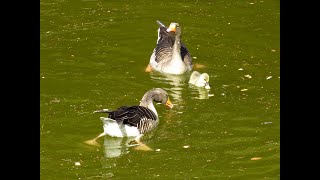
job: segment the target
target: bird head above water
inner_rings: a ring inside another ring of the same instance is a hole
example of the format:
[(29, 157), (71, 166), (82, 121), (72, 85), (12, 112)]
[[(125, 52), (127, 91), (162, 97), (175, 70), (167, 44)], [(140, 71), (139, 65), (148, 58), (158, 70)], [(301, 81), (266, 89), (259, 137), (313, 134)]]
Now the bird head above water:
[(205, 89), (211, 89), (209, 82), (209, 75), (206, 73), (204, 73), (200, 74), (199, 72), (196, 71), (192, 72), (192, 73), (190, 77), (189, 83), (190, 83), (196, 86), (201, 87), (205, 87)]
[(179, 23), (172, 22), (167, 29), (168, 34), (169, 33), (172, 32), (178, 35), (181, 35), (181, 28), (179, 24)]
[(169, 97), (168, 93), (164, 90), (160, 88), (153, 88), (145, 93), (141, 101), (140, 105), (143, 106), (148, 107), (148, 105), (154, 101), (158, 103), (161, 103), (165, 105), (170, 108), (174, 107), (169, 98)]

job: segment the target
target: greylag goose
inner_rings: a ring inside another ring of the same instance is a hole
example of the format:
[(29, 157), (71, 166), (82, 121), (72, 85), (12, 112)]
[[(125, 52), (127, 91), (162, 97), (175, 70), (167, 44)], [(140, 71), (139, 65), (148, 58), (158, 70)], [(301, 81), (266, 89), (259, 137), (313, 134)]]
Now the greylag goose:
[(190, 54), (188, 50), (181, 40), (181, 28), (178, 23), (172, 22), (168, 28), (159, 21), (156, 22), (159, 24), (158, 34), (158, 38), (156, 47), (153, 51), (152, 55), (151, 55), (149, 64), (146, 71), (150, 71), (150, 68), (162, 73), (173, 74), (182, 74), (191, 70), (192, 70), (192, 59)]
[(94, 111), (94, 113), (109, 113), (108, 117), (100, 117), (101, 121), (102, 119), (104, 132), (92, 140), (90, 141), (95, 141), (100, 137), (107, 135), (114, 137), (136, 137), (135, 140), (136, 142), (140, 143), (140, 138), (146, 133), (154, 129), (158, 125), (159, 121), (158, 115), (156, 110), (153, 104), (153, 101), (158, 102), (164, 104), (170, 108), (174, 107), (173, 106), (169, 99), (168, 93), (164, 90), (160, 88), (155, 88), (146, 92), (142, 98), (139, 106), (123, 106), (113, 111), (106, 109)]
[(197, 71), (193, 71), (190, 77), (189, 82), (189, 83), (194, 85), (198, 87), (205, 87), (205, 89), (209, 89), (211, 88), (209, 82), (209, 75), (206, 73), (202, 73), (202, 74)]

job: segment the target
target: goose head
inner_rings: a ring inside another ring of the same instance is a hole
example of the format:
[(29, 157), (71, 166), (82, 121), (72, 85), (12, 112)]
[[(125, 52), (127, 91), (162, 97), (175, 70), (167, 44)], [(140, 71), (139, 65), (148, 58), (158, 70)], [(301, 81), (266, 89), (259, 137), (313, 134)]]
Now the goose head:
[(174, 107), (169, 98), (169, 97), (168, 93), (164, 90), (160, 88), (154, 88), (145, 93), (145, 94), (142, 99), (140, 104), (149, 104), (153, 102), (151, 101), (154, 101), (158, 103), (161, 103), (165, 105), (170, 108)]
[(176, 34), (177, 35), (181, 35), (181, 28), (179, 24), (174, 22), (172, 22), (167, 29), (168, 34), (169, 33), (172, 32)]

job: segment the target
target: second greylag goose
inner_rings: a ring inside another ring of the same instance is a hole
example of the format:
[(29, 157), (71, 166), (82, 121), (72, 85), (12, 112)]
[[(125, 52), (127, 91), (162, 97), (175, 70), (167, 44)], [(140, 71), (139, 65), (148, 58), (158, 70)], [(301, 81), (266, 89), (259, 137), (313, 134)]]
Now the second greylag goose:
[(114, 137), (135, 137), (136, 142), (140, 143), (140, 138), (146, 133), (154, 129), (158, 125), (159, 121), (158, 115), (156, 110), (153, 104), (153, 101), (158, 102), (164, 104), (170, 108), (174, 107), (173, 106), (169, 99), (168, 93), (164, 90), (160, 88), (155, 88), (146, 92), (143, 97), (141, 101), (139, 106), (123, 106), (113, 111), (106, 109), (94, 111), (94, 113), (109, 113), (108, 117), (100, 117), (101, 121), (102, 119), (104, 132), (92, 140), (91, 141), (95, 141), (100, 137), (107, 135)]
[(156, 47), (151, 55), (149, 65), (147, 69), (149, 68), (153, 69), (162, 73), (173, 74), (182, 74), (191, 70), (192, 70), (192, 59), (190, 54), (188, 50), (181, 40), (181, 28), (179, 24), (174, 22), (170, 24), (169, 28), (167, 28), (159, 21), (156, 22), (159, 24), (158, 34), (158, 38)]

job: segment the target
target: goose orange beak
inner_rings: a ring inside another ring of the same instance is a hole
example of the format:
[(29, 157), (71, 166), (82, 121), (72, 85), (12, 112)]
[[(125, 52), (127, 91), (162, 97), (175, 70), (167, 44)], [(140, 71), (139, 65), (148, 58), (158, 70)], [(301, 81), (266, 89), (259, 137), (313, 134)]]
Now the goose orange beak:
[(168, 99), (165, 105), (171, 109), (172, 107), (173, 109), (173, 105), (169, 99)]
[(167, 28), (167, 32), (176, 32), (176, 26), (174, 25), (170, 25), (168, 29)]

